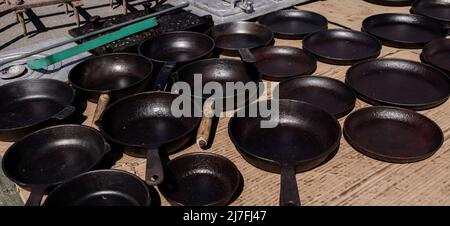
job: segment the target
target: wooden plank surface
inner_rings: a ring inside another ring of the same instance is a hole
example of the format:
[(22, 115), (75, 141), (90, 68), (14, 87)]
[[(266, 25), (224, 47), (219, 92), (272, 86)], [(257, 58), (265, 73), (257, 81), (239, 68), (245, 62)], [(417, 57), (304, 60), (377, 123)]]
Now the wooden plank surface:
[[(296, 175), (302, 204), (307, 205), (450, 205), (450, 101), (436, 108), (420, 112), (435, 121), (444, 131), (445, 142), (438, 152), (430, 158), (421, 162), (410, 164), (390, 164), (371, 159), (354, 150), (343, 138), (338, 152), (334, 158), (324, 165), (311, 171)], [(228, 136), (227, 127), (229, 119), (224, 117), (220, 119), (214, 142), (211, 148), (207, 151), (225, 156), (235, 163), (244, 177), (244, 188), (240, 196), (232, 205), (278, 205), (280, 176), (257, 169), (246, 162), (236, 150)], [(386, 7), (374, 5), (360, 0), (326, 0), (299, 6), (298, 8), (317, 12), (327, 17), (331, 23), (330, 28), (343, 27), (359, 30), (363, 19), (373, 14), (389, 12), (398, 12), (409, 13), (409, 7)], [(145, 166), (145, 160), (124, 155), (122, 159), (118, 161), (114, 168), (126, 170), (144, 178)], [(397, 49), (383, 46), (381, 58), (401, 58), (419, 61), (420, 50)], [(336, 78), (343, 81), (348, 66), (338, 66), (325, 64), (319, 62), (317, 70), (314, 74)], [(275, 45), (285, 45), (301, 47), (301, 41), (276, 40)], [(95, 109), (95, 104), (89, 103), (85, 113), (89, 118), (85, 121), (89, 123)], [(201, 151), (194, 145), (187, 149), (170, 157), (172, 158), (187, 153)], [(354, 110), (370, 106), (358, 99)], [(1, 155), (11, 143), (0, 143), (0, 153)], [(29, 194), (20, 188), (21, 197), (25, 199)], [(162, 206), (168, 204), (162, 197)], [(339, 120), (342, 126), (345, 117)]]

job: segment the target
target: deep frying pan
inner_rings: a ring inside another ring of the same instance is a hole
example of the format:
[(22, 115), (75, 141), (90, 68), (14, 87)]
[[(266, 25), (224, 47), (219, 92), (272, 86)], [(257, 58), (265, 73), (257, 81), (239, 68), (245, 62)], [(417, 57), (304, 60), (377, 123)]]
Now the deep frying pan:
[(338, 80), (326, 77), (318, 76), (304, 76), (296, 78), (283, 81), (278, 85), (279, 95), (279, 99), (290, 99), (302, 101), (312, 104), (321, 108), (338, 118), (342, 117), (351, 112), (355, 105), (356, 97), (352, 89), (342, 82)]
[[(229, 135), (236, 148), (247, 161), (256, 167), (270, 172), (281, 173), (280, 205), (300, 205), (300, 200), (295, 175), (297, 173), (309, 170), (324, 162), (332, 153), (338, 149), (341, 135), (340, 125), (334, 117), (323, 110), (308, 103), (291, 100), (279, 100), (279, 123), (277, 127), (273, 128), (261, 128), (261, 120), (267, 120), (267, 117), (249, 117), (249, 114), (244, 113), (247, 117), (235, 117), (239, 114), (244, 114), (239, 112), (229, 121)], [(258, 104), (266, 104), (270, 107), (276, 107), (276, 102), (272, 100), (252, 104), (248, 107), (256, 109)], [(239, 111), (249, 111), (244, 108)]]
[(152, 200), (149, 189), (144, 181), (143, 181), (138, 177), (125, 171), (115, 170), (98, 170), (85, 173), (75, 177), (55, 188), (48, 196), (43, 206), (150, 206)]
[(379, 5), (392, 6), (410, 6), (413, 1), (414, 0), (365, 0), (365, 1)]
[(323, 16), (314, 12), (309, 11), (299, 10), (291, 9), (293, 10), (282, 10), (273, 12), (265, 15), (260, 18), (258, 22), (266, 26), (272, 30), (277, 38), (286, 39), (302, 39), (307, 35), (319, 31), (326, 30), (328, 27), (328, 23), (327, 19)]
[(2, 161), (2, 168), (5, 175), (18, 185), (32, 191), (26, 205), (39, 206), (43, 195), (51, 188), (71, 178), (80, 174), (91, 170), (98, 165), (106, 154), (110, 151), (110, 147), (99, 132), (92, 128), (86, 126), (76, 125), (61, 125), (40, 130), (25, 137), (10, 147), (6, 152)]
[(63, 123), (65, 119), (71, 115), (76, 109), (71, 105), (75, 104), (75, 91), (69, 84), (53, 79), (34, 79), (32, 80), (23, 80), (9, 83), (0, 87), (0, 92), (2, 97), (0, 101), (0, 140), (7, 141), (16, 141), (24, 136), (42, 128)]
[(88, 59), (76, 65), (70, 72), (68, 78), (73, 87), (79, 91), (91, 101), (98, 102), (96, 110), (94, 115), (93, 122), (97, 121), (103, 111), (110, 101), (111, 98), (118, 99), (144, 90), (150, 81), (153, 69), (153, 65), (151, 61), (144, 57), (136, 54), (120, 53), (104, 55)]
[(362, 31), (366, 32), (378, 38), (384, 45), (402, 48), (421, 48), (429, 42), (435, 39), (444, 38), (447, 34), (447, 30), (443, 24), (435, 20), (420, 15), (393, 13), (388, 13), (384, 14), (380, 14), (371, 16), (365, 19), (362, 25)]
[(450, 55), (450, 39), (439, 39), (431, 42), (426, 45), (423, 49), (421, 54), (421, 58), (422, 62), (433, 65), (434, 66), (440, 69), (445, 72), (450, 76), (450, 61), (449, 63)]
[(331, 29), (329, 30), (317, 32), (307, 36), (303, 41), (303, 49), (312, 54), (320, 61), (331, 64), (352, 64), (359, 61), (372, 58), (376, 58), (380, 53), (382, 47), (380, 42), (374, 37), (365, 33), (361, 32), (344, 29)]
[[(298, 48), (286, 46), (269, 46), (267, 47), (258, 48), (250, 51), (246, 50), (240, 50), (241, 55), (243, 55), (242, 60), (254, 64), (256, 68), (265, 80), (280, 81), (297, 76), (305, 75), (313, 73), (317, 67), (317, 63), (314, 57), (308, 53)], [(252, 55), (252, 60), (247, 59), (246, 55)], [(247, 51), (247, 53), (242, 53), (242, 51)]]
[(388, 105), (401, 107), (416, 110), (420, 110), (432, 108), (445, 102), (449, 98), (450, 86), (449, 81), (446, 75), (439, 70), (431, 66), (412, 61), (399, 59), (378, 59), (376, 60), (370, 60), (356, 64), (347, 71), (346, 79), (346, 83), (353, 88), (359, 98), (373, 105)]
[(272, 42), (274, 37), (274, 33), (267, 27), (263, 25), (251, 22), (238, 21), (240, 22), (233, 22), (216, 25), (206, 32), (214, 39), (217, 49), (225, 50), (225, 53), (231, 53), (236, 54), (238, 49), (251, 49), (261, 47), (268, 45)]
[(166, 180), (159, 186), (159, 190), (163, 195), (172, 205), (179, 206), (223, 206), (228, 204), (236, 194), (242, 182), (241, 175), (236, 166), (228, 159), (219, 155), (210, 153), (199, 152), (182, 155), (168, 162), (166, 172)]
[(408, 163), (423, 160), (433, 155), (443, 143), (443, 134), (441, 129), (431, 120), (424, 116), (413, 111), (394, 107), (379, 106), (375, 107), (363, 108), (349, 115), (344, 124), (344, 134), (347, 140), (355, 149), (372, 158), (382, 161), (397, 163)]
[(414, 13), (438, 20), (446, 25), (447, 29), (450, 29), (450, 0), (416, 0), (412, 5), (411, 12)]

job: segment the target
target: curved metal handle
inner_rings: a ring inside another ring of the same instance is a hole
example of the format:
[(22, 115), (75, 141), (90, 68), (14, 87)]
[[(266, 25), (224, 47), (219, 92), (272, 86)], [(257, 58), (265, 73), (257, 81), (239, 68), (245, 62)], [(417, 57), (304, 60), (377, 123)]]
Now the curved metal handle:
[(247, 63), (256, 63), (256, 59), (255, 57), (249, 49), (240, 49), (238, 50), (241, 60)]
[(158, 185), (162, 183), (164, 179), (164, 173), (161, 159), (159, 154), (159, 150), (157, 149), (148, 149), (147, 152), (147, 156), (146, 171), (145, 180), (148, 185), (153, 186), (154, 186)]
[(215, 112), (215, 101), (213, 100), (208, 100), (204, 105), (202, 119), (197, 133), (197, 137), (196, 142), (200, 148), (205, 149), (208, 147), (209, 141), (210, 136), (212, 128), (212, 123), (214, 118)]
[(282, 166), (281, 171), (281, 179), (280, 200), (280, 206), (301, 206), (301, 205), (298, 188), (297, 186), (296, 175), (295, 167), (286, 166)]
[(48, 190), (49, 186), (50, 185), (40, 185), (38, 186), (34, 186), (31, 188), (31, 192), (29, 197), (25, 204), (25, 206), (40, 206), (42, 199), (46, 191)]
[(154, 91), (164, 91), (168, 81), (169, 76), (171, 75), (174, 70), (176, 66), (176, 62), (166, 62), (163, 66), (159, 73), (157, 78), (156, 79), (155, 84), (153, 88)]
[(108, 94), (101, 94), (98, 99), (97, 106), (94, 114), (93, 119), (91, 123), (91, 126), (95, 126), (97, 121), (98, 121), (106, 108), (110, 101), (110, 95)]

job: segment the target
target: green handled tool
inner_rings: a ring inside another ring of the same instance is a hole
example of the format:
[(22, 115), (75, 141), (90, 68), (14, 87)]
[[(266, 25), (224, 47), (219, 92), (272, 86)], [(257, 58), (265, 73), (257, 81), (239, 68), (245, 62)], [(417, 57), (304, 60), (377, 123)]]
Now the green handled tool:
[(116, 31), (86, 42), (82, 44), (64, 50), (43, 58), (26, 62), (27, 66), (31, 69), (36, 70), (45, 68), (55, 63), (69, 58), (84, 52), (94, 49), (98, 47), (112, 42), (123, 38), (136, 33), (149, 29), (158, 25), (157, 21), (154, 17), (125, 27), (124, 27)]

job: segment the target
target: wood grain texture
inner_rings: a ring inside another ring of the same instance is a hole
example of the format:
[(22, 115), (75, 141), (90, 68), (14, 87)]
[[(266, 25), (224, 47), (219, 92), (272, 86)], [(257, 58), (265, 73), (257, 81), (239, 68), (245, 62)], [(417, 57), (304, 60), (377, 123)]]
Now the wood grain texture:
[[(444, 132), (445, 142), (438, 152), (429, 159), (417, 163), (407, 164), (391, 164), (371, 159), (352, 149), (343, 137), (341, 141), (340, 148), (336, 156), (324, 165), (305, 173), (297, 174), (297, 179), (302, 205), (450, 205), (450, 100), (442, 105), (433, 109), (419, 112), (436, 122)], [(239, 198), (232, 205), (279, 205), (280, 175), (270, 173), (257, 169), (245, 161), (237, 151), (228, 136), (227, 126), (229, 118), (221, 117), (219, 123), (212, 147), (206, 151), (222, 155), (228, 158), (236, 164), (244, 178), (244, 188)], [(387, 7), (375, 5), (359, 0), (326, 0), (299, 6), (298, 8), (318, 12), (325, 16), (331, 21), (330, 28), (343, 27), (359, 30), (363, 19), (373, 14), (389, 12), (399, 12), (408, 13), (410, 7)], [(144, 179), (145, 159), (139, 159), (124, 155), (122, 159), (117, 162), (114, 168), (128, 171), (134, 173)], [(419, 61), (420, 50), (397, 49), (383, 46), (380, 58), (401, 58)], [(315, 74), (344, 80), (348, 66), (340, 66), (330, 65), (319, 62)], [(301, 41), (276, 40), (275, 45), (302, 46)], [(181, 152), (174, 154), (171, 158), (188, 153), (202, 151), (195, 144)], [(95, 108), (95, 104), (89, 103), (85, 113), (89, 118), (85, 121), (90, 123)], [(371, 105), (358, 100), (354, 110)], [(0, 143), (0, 155), (11, 144)], [(21, 190), (22, 199), (28, 195), (26, 191)], [(162, 205), (169, 205), (167, 201), (162, 198)], [(339, 120), (342, 127), (345, 117)], [(275, 85), (278, 83), (265, 83), (269, 85)], [(266, 89), (266, 93), (270, 93), (270, 89)]]

